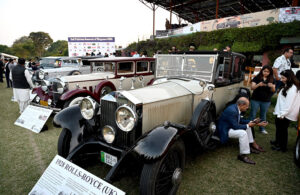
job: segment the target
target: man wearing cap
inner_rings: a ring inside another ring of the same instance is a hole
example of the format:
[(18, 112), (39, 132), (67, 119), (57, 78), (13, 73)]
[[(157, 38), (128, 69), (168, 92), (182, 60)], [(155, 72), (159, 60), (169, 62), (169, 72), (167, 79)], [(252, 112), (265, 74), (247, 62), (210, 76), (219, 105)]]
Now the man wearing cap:
[(20, 113), (22, 113), (28, 105), (30, 97), (30, 88), (33, 88), (34, 86), (32, 82), (30, 73), (29, 72), (25, 67), (25, 59), (23, 58), (19, 58), (18, 63), (17, 65), (13, 67), (12, 72), (12, 78), (13, 86), (15, 94), (15, 98), (17, 101), (19, 105)]

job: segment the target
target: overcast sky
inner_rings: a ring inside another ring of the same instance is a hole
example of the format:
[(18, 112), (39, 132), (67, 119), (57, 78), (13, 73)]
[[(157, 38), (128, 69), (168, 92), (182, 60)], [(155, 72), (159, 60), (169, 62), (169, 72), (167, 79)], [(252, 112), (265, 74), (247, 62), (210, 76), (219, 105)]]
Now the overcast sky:
[[(40, 31), (47, 32), (54, 41), (61, 40), (65, 40), (69, 37), (115, 37), (116, 45), (121, 45), (125, 47), (130, 43), (138, 40), (147, 39), (152, 33), (152, 11), (138, 0), (0, 0), (0, 44), (11, 46), (15, 40), (23, 36), (28, 36), (30, 32), (36, 32)], [(155, 24), (156, 30), (165, 30), (165, 19), (170, 17), (170, 13), (159, 7), (156, 11), (156, 22)], [(177, 18), (174, 14), (172, 18), (173, 23), (177, 22)]]

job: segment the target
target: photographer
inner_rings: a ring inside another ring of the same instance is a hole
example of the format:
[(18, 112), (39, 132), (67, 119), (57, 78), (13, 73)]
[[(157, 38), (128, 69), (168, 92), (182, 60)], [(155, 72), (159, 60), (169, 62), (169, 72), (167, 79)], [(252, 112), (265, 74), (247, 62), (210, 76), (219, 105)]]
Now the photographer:
[[(271, 103), (271, 98), (273, 94), (275, 91), (275, 82), (273, 76), (273, 71), (271, 66), (266, 65), (262, 67), (262, 68), (258, 75), (254, 77), (251, 83), (251, 88), (253, 91), (251, 99), (251, 103), (250, 120), (256, 119), (256, 115), (259, 108), (260, 110), (260, 120), (262, 121), (266, 121), (266, 114)], [(269, 134), (263, 126), (262, 126), (259, 127), (261, 133), (265, 134)]]

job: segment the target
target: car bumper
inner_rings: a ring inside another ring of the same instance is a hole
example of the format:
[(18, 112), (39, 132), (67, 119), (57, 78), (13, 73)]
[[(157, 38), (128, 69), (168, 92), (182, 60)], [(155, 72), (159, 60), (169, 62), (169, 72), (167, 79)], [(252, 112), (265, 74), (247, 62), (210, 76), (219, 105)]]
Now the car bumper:
[(48, 109), (53, 110), (54, 113), (57, 113), (63, 109), (59, 108), (55, 108), (50, 106), (44, 106), (37, 103), (31, 102), (30, 101), (30, 105), (36, 106), (39, 107)]

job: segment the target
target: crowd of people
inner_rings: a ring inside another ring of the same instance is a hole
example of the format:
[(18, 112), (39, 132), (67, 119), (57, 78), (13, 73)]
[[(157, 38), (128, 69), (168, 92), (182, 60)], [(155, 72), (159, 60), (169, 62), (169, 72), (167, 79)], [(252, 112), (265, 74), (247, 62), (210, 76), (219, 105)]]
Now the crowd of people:
[[(246, 163), (255, 164), (255, 162), (249, 158), (248, 154), (253, 153), (257, 154), (261, 152), (265, 152), (265, 150), (255, 142), (255, 134), (254, 127), (257, 126), (262, 134), (268, 134), (266, 127), (268, 124), (266, 117), (266, 115), (271, 103), (271, 97), (275, 94), (277, 94), (277, 99), (274, 112), (276, 132), (275, 140), (270, 140), (272, 150), (286, 152), (288, 139), (288, 129), (290, 122), (299, 120), (300, 102), (300, 70), (295, 75), (291, 68), (291, 64), (289, 58), (293, 55), (293, 51), (291, 48), (287, 48), (282, 55), (275, 60), (273, 67), (267, 65), (263, 66), (258, 75), (253, 78), (251, 82), (251, 89), (253, 92), (249, 101), (246, 97), (240, 97), (235, 104), (230, 105), (224, 110), (219, 119), (217, 124), (218, 134), (222, 143), (226, 143), (229, 138), (238, 138), (240, 150), (238, 157), (238, 159)], [(250, 116), (249, 120), (244, 119), (241, 117), (241, 113), (246, 111), (250, 106), (251, 102)], [(256, 116), (259, 108), (260, 114), (257, 119)]]

